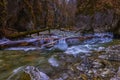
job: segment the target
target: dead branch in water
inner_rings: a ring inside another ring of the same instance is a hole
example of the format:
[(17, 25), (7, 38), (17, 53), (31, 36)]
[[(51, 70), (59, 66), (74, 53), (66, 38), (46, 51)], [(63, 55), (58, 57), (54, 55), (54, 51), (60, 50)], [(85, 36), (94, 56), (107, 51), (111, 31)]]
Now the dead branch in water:
[[(33, 45), (31, 46), (36, 46), (36, 44), (41, 47), (46, 47), (52, 45), (54, 45), (58, 40), (63, 39), (63, 38), (35, 38), (37, 39), (23, 40), (13, 41), (9, 41), (1, 43), (0, 44), (0, 48), (2, 49), (12, 47), (24, 46), (28, 46)], [(67, 42), (68, 41), (74, 39), (79, 39), (77, 40), (82, 41), (93, 38), (94, 37), (90, 36), (85, 37), (81, 36), (82, 37), (68, 37), (64, 38)]]

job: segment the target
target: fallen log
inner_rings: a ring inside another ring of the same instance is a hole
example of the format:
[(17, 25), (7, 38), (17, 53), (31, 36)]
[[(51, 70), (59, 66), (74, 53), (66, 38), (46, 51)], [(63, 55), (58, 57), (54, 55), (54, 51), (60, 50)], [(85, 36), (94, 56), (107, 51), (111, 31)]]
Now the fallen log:
[[(2, 49), (10, 47), (14, 47), (21, 46), (26, 46), (30, 44), (31, 43), (33, 42), (31, 41), (32, 42), (28, 42), (24, 40), (20, 40), (18, 41), (9, 41), (2, 43), (0, 43), (0, 48)], [(36, 41), (38, 40), (34, 40), (34, 42)]]
[[(52, 45), (53, 45), (59, 40), (64, 38), (54, 38), (50, 37), (52, 38), (40, 38), (42, 39), (39, 38), (27, 40), (23, 40), (13, 41), (9, 41), (2, 43), (0, 43), (0, 49), (2, 49), (12, 47), (24, 46), (28, 46), (33, 45), (31, 46), (36, 46), (37, 43), (37, 46), (41, 46), (39, 47), (43, 46), (46, 47)], [(79, 39), (77, 40), (81, 41), (93, 38), (94, 37), (90, 36), (85, 37), (81, 36), (82, 37), (66, 37), (65, 40), (68, 41), (72, 40), (73, 39)]]
[(94, 37), (92, 36), (88, 36), (84, 37), (82, 36), (80, 37), (71, 37), (59, 38), (54, 39), (52, 42), (41, 45), (42, 47), (46, 47), (51, 46), (51, 47), (55, 45), (54, 44), (58, 42), (58, 40), (65, 39), (68, 44), (69, 44), (69, 41), (73, 42), (73, 40), (83, 41), (88, 39), (92, 39)]
[(49, 43), (50, 40), (53, 39), (51, 40), (56, 40), (56, 38), (40, 38), (42, 39), (37, 38), (37, 39), (24, 40), (12, 41), (8, 41), (1, 43), (0, 44), (0, 49), (2, 49), (12, 47), (24, 46), (28, 46), (33, 45), (31, 46), (36, 46), (36, 44), (40, 46), (43, 44), (48, 43)]

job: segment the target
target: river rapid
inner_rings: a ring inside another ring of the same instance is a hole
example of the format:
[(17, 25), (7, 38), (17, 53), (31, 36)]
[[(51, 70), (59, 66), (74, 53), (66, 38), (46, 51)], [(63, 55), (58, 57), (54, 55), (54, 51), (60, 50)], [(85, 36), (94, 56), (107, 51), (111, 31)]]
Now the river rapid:
[[(97, 33), (93, 34), (90, 34), (95, 36), (96, 37), (88, 40), (86, 40), (76, 45), (72, 45), (67, 47), (64, 51), (52, 50), (40, 50), (39, 47), (35, 46), (19, 47), (13, 47), (7, 48), (3, 50), (0, 50), (0, 80), (92, 80), (94, 79), (99, 80), (97, 79), (104, 80), (119, 80), (119, 75), (120, 77), (119, 70), (120, 62), (119, 64), (120, 54), (119, 55), (120, 49), (120, 40), (113, 39), (113, 35), (110, 33)], [(117, 57), (115, 57), (112, 57), (110, 56), (114, 53), (117, 56), (118, 59), (113, 59)], [(5, 39), (4, 40), (0, 40), (0, 42), (4, 42), (8, 40)], [(65, 45), (63, 44), (62, 44), (61, 47)], [(87, 36), (91, 36), (89, 35), (84, 35)]]

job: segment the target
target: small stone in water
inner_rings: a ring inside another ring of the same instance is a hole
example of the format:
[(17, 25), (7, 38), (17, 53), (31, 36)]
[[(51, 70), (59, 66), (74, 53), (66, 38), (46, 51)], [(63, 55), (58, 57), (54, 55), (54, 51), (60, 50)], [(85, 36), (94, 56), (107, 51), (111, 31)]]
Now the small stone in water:
[(58, 67), (59, 65), (57, 61), (54, 57), (52, 57), (47, 61), (54, 67)]

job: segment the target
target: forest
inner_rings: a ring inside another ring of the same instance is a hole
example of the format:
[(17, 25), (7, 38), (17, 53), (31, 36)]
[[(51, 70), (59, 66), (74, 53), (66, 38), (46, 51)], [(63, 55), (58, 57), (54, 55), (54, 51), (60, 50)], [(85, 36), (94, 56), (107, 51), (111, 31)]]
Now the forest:
[(120, 80), (120, 5), (120, 0), (0, 0), (0, 80)]

